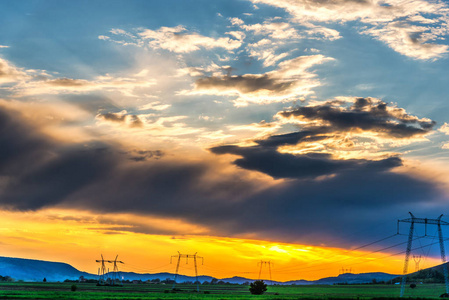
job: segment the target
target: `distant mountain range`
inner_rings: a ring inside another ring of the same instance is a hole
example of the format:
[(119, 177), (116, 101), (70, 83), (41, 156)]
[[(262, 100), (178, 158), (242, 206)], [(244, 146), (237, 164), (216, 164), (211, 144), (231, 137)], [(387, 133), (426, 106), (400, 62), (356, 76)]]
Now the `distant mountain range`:
[[(68, 280), (78, 280), (81, 275), (87, 279), (97, 279), (98, 275), (80, 271), (70, 265), (65, 263), (7, 257), (0, 257), (0, 276), (9, 276), (17, 280), (41, 282), (45, 277), (47, 281), (54, 282)], [(314, 281), (300, 280), (296, 280), (284, 282), (273, 281), (272, 283), (285, 285), (292, 284), (301, 285), (322, 284), (326, 285), (348, 283), (348, 284), (365, 283), (369, 283), (374, 280), (378, 281), (387, 281), (400, 276), (379, 272), (371, 273), (354, 274), (348, 273), (333, 277), (324, 278)], [(175, 274), (169, 273), (141, 274), (130, 272), (120, 272), (120, 275), (126, 280), (141, 280), (143, 281), (157, 279), (164, 280), (168, 278), (173, 279)], [(231, 283), (240, 284), (247, 282), (252, 282), (255, 280), (241, 277), (233, 277), (231, 278), (223, 278), (217, 280)], [(178, 275), (177, 282), (196, 281), (195, 277), (182, 275)], [(207, 276), (198, 276), (201, 283), (205, 281), (211, 281), (215, 277)]]

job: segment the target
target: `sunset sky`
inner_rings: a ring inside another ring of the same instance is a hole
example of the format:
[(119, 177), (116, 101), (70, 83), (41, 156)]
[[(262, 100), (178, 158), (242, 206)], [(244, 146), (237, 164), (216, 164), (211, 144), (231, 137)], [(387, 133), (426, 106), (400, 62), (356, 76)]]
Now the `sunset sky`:
[[(258, 261), (271, 261), (274, 280), (313, 279), (338, 275), (341, 268), (352, 268), (356, 273), (378, 271), (401, 274), (406, 236), (398, 235), (366, 247), (359, 247), (395, 234), (397, 219), (407, 219), (409, 210), (419, 217), (435, 218), (449, 212), (449, 4), (441, 0), (298, 0), (86, 1), (0, 1), (0, 217), (0, 255), (66, 262), (83, 271), (97, 273), (99, 254), (124, 261), (123, 270), (139, 272), (175, 272), (170, 255), (196, 252), (205, 258), (199, 273), (219, 277), (239, 276), (258, 278)], [(419, 239), (414, 254), (423, 256), (422, 268), (439, 263), (437, 245), (422, 247), (436, 240)], [(193, 275), (192, 264), (182, 264), (182, 274)], [(401, 234), (408, 233), (407, 224), (402, 224)], [(434, 235), (436, 228), (429, 228), (429, 234)]]

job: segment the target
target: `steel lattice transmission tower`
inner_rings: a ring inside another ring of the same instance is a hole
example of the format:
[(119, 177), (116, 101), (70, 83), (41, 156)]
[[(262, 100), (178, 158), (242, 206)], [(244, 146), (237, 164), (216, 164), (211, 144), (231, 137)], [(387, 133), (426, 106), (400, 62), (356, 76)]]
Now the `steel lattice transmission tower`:
[(99, 285), (104, 285), (106, 281), (105, 278), (106, 271), (106, 267), (105, 264), (106, 260), (104, 260), (102, 253), (101, 255), (101, 260), (96, 260), (96, 262), (101, 263), (101, 267), (98, 269), (99, 281)]
[(197, 259), (201, 259), (202, 260), (202, 264), (204, 264), (204, 258), (197, 255), (197, 251), (195, 254), (181, 254), (178, 250), (178, 255), (175, 255), (171, 256), (170, 261), (170, 265), (172, 262), (172, 258), (177, 258), (177, 264), (176, 269), (173, 286), (172, 289), (174, 289), (176, 284), (176, 281), (179, 271), (180, 262), (182, 258), (186, 258), (186, 264), (188, 264), (188, 259), (193, 259), (194, 263), (196, 280), (197, 284), (197, 292), (199, 292), (199, 283), (198, 276)]
[[(119, 255), (117, 255), (114, 261), (108, 261), (109, 263), (113, 263), (113, 272), (111, 280), (112, 280), (112, 285), (115, 285), (117, 280), (120, 281), (119, 274), (118, 263), (123, 264), (125, 263), (117, 260), (118, 256)], [(123, 283), (122, 284), (123, 286)]]
[(422, 257), (421, 255), (413, 255), (413, 258), (415, 262), (415, 272), (419, 271), (420, 269), (419, 265)]
[(262, 267), (265, 266), (263, 265), (268, 266), (269, 271), (270, 281), (272, 283), (271, 266), (273, 263), (270, 261), (266, 261), (260, 260), (262, 261), (258, 262), (258, 266), (260, 264), (259, 274), (258, 278), (259, 280), (261, 279)]
[(420, 218), (416, 218), (410, 211), (411, 218), (400, 220), (398, 220), (398, 233), (399, 231), (399, 222), (410, 223), (410, 227), (405, 258), (404, 263), (402, 282), (401, 286), (400, 297), (403, 297), (405, 289), (406, 278), (408, 270), (408, 266), (412, 244), (413, 238), (414, 228), (415, 224), (425, 224), (425, 235), (427, 235), (427, 225), (438, 225), (438, 232), (440, 248), (442, 263), (443, 261), (443, 270), (445, 282), (446, 293), (449, 293), (449, 286), (448, 271), (446, 263), (445, 251), (444, 246), (444, 242), (441, 225), (449, 225), (449, 223), (441, 220), (443, 214), (436, 219)]

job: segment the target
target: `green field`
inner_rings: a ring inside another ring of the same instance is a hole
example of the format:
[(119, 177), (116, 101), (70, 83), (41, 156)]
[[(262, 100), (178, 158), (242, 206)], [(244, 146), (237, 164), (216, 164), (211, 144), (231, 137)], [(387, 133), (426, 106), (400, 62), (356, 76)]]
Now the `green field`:
[[(99, 287), (93, 284), (78, 283), (76, 292), (71, 291), (72, 283), (0, 283), (0, 299), (367, 299), (385, 297), (395, 298), (399, 296), (400, 287), (396, 285), (352, 285), (330, 286), (269, 286), (267, 291), (264, 295), (258, 296), (251, 295), (248, 290), (248, 286), (234, 285), (214, 285), (200, 286), (200, 293), (195, 292), (197, 286), (180, 284), (176, 287), (182, 290), (175, 293), (171, 292), (171, 286), (158, 284), (126, 284), (122, 287)], [(444, 291), (444, 284), (423, 284), (413, 289), (407, 288), (405, 298), (438, 298)]]

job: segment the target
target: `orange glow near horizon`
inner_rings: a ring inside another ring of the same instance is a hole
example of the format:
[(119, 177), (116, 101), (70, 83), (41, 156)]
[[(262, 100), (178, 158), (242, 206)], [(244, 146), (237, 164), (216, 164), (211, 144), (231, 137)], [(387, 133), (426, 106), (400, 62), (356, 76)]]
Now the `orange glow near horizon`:
[[(2, 255), (6, 256), (63, 262), (67, 263), (82, 271), (96, 274), (98, 265), (95, 261), (102, 254), (107, 259), (113, 260), (117, 254), (125, 264), (120, 266), (122, 271), (128, 272), (145, 273), (174, 272), (176, 260), (170, 265), (170, 257), (180, 251), (181, 253), (192, 254), (196, 252), (204, 258), (204, 265), (199, 264), (199, 274), (221, 278), (226, 278), (236, 276), (257, 279), (259, 271), (258, 261), (272, 261), (272, 280), (283, 281), (304, 279), (311, 280), (338, 275), (342, 266), (352, 269), (354, 273), (375, 272), (384, 272), (394, 274), (400, 274), (403, 264), (403, 255), (386, 257), (389, 253), (374, 253), (359, 251), (349, 251), (344, 249), (306, 245), (281, 243), (250, 239), (222, 237), (214, 237), (206, 235), (159, 235), (109, 230), (117, 225), (95, 223), (95, 218), (91, 219), (89, 213), (84, 211), (44, 210), (38, 212), (16, 212), (4, 211), (0, 213), (4, 226), (0, 230)], [(182, 260), (179, 273), (194, 276), (193, 262)], [(261, 278), (269, 279), (268, 267), (263, 266)], [(436, 265), (439, 261), (428, 258), (426, 263)], [(67, 217), (70, 214), (77, 217)]]

